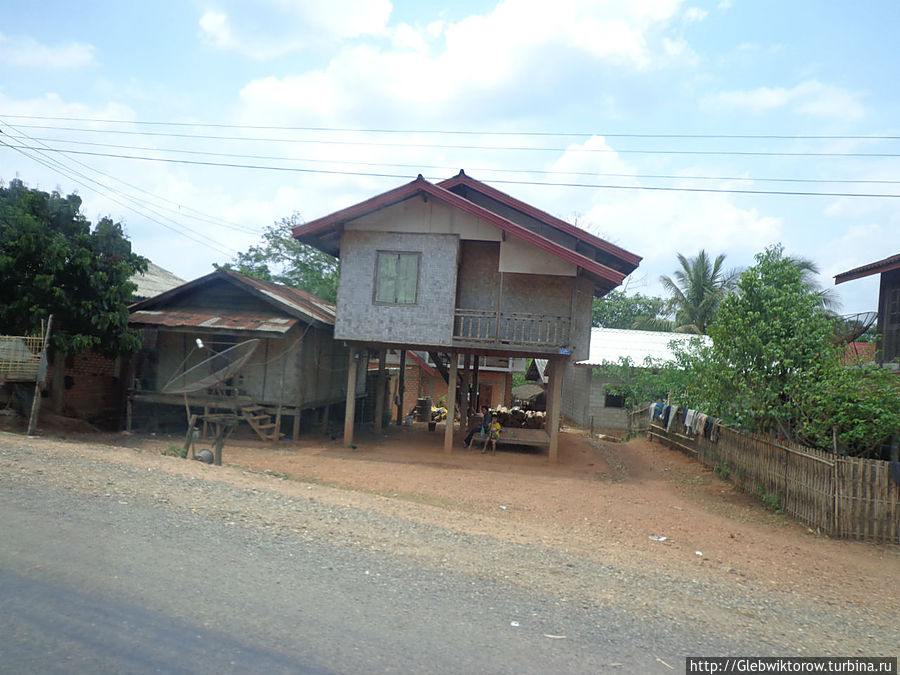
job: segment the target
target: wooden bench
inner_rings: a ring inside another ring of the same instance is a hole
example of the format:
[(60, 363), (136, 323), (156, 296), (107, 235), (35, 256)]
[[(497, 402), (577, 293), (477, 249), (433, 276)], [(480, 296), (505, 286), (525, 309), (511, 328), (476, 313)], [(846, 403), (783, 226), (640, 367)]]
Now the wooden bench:
[[(499, 438), (497, 440), (497, 445), (512, 445), (535, 446), (540, 447), (549, 446), (550, 440), (548, 432), (544, 429), (535, 429), (504, 427), (501, 431)], [(472, 438), (472, 446), (478, 445), (480, 448), (484, 443), (486, 436), (479, 431)]]

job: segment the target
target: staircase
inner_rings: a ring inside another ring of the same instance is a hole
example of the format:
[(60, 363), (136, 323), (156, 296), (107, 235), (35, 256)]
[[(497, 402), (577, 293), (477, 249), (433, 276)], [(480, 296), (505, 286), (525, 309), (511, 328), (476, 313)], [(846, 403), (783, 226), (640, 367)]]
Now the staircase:
[(240, 409), (240, 415), (242, 419), (246, 420), (251, 427), (264, 442), (279, 441), (280, 435), (272, 415), (262, 406), (255, 404), (250, 405), (243, 405)]

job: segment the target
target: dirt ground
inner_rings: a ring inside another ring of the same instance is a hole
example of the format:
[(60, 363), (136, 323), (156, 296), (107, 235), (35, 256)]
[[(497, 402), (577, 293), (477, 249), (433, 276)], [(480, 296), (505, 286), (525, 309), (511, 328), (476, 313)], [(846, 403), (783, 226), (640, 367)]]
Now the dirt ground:
[[(592, 440), (574, 429), (562, 434), (557, 465), (549, 464), (546, 449), (499, 448), (495, 456), (463, 447), (460, 434), (452, 454), (443, 453), (441, 427), (434, 433), (419, 425), (390, 428), (380, 435), (361, 434), (354, 449), (342, 447), (340, 441), (318, 437), (270, 445), (244, 438), (231, 438), (224, 448), (224, 469), (167, 457), (166, 470), (227, 481), (227, 466), (240, 470), (241, 484), (271, 487), (271, 476), (285, 478), (278, 490), (298, 493), (310, 484), (340, 488), (339, 499), (346, 503), (403, 515), (412, 519), (519, 543), (575, 551), (605, 562), (675, 575), (720, 575), (741, 584), (816, 598), (827, 603), (887, 608), (900, 606), (900, 546), (830, 539), (785, 516), (767, 511), (755, 500), (683, 454), (643, 440), (620, 443)], [(73, 432), (61, 420), (50, 420), (42, 431), (48, 437), (63, 437), (89, 446), (110, 445), (133, 451), (116, 457), (122, 461), (160, 465), (159, 453), (181, 442), (181, 438)]]

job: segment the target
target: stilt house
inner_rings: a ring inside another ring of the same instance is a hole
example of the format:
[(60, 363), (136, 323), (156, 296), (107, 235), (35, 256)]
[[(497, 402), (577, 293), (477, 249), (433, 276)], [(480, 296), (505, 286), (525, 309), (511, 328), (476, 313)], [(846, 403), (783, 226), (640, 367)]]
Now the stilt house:
[[(386, 348), (428, 351), (446, 379), (457, 370), (461, 359), (466, 366), (459, 390), (468, 394), (478, 377), (478, 364), (487, 356), (544, 358), (549, 359), (548, 426), (530, 441), (548, 446), (551, 460), (556, 460), (559, 419), (565, 405), (562, 382), (566, 373), (576, 376), (569, 364), (588, 357), (593, 297), (612, 291), (639, 264), (640, 257), (461, 173), (435, 185), (420, 176), (414, 181), (294, 229), (294, 237), (341, 259), (334, 338), (349, 342), (353, 354), (361, 351), (382, 354)], [(448, 396), (448, 419), (444, 439), (445, 452), (452, 450), (455, 397)], [(353, 433), (353, 403), (348, 397), (345, 418), (345, 442), (351, 443)], [(462, 399), (464, 421), (472, 405), (467, 394)], [(347, 390), (354, 390), (352, 369)]]

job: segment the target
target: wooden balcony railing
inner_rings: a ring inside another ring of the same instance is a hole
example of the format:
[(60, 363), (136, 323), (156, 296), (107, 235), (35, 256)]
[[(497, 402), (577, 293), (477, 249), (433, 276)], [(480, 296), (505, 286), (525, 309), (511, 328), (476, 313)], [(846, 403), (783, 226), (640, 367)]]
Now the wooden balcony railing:
[(463, 342), (488, 343), (518, 346), (532, 346), (556, 349), (568, 347), (571, 321), (569, 316), (544, 315), (525, 313), (506, 313), (487, 310), (475, 310), (457, 309), (455, 313), (453, 338)]

